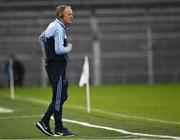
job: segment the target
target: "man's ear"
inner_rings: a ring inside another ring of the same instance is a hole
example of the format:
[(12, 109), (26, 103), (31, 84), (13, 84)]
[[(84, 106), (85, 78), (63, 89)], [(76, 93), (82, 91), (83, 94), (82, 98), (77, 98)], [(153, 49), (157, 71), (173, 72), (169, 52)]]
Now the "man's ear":
[(60, 13), (59, 16), (61, 18), (63, 18), (63, 13)]

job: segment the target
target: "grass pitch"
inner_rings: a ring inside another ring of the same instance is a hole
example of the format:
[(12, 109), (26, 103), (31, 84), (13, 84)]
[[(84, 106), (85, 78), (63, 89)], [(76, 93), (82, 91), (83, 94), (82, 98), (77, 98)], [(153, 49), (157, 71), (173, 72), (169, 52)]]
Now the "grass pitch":
[[(81, 88), (77, 87), (69, 87), (69, 97), (64, 106), (63, 118), (81, 122), (85, 122), (99, 126), (104, 126), (135, 133), (169, 136), (180, 137), (180, 85), (170, 85), (156, 85), (152, 86), (144, 85), (126, 85), (91, 87), (90, 91), (91, 93), (91, 107), (92, 111), (89, 115), (86, 111), (86, 102), (85, 87)], [(57, 137), (49, 137), (40, 133), (35, 126), (35, 124), (40, 118), (47, 108), (48, 104), (51, 99), (51, 87), (45, 88), (18, 88), (15, 90), (16, 96), (15, 100), (10, 100), (9, 89), (0, 89), (0, 106), (14, 110), (14, 113), (0, 113), (0, 139), (57, 139)], [(64, 125), (76, 134), (77, 136), (69, 138), (63, 137), (60, 139), (129, 139), (154, 138), (158, 139), (162, 137), (147, 137), (131, 134), (125, 134), (119, 132), (79, 125), (68, 122), (64, 122)], [(51, 120), (51, 127), (54, 128), (54, 122)]]

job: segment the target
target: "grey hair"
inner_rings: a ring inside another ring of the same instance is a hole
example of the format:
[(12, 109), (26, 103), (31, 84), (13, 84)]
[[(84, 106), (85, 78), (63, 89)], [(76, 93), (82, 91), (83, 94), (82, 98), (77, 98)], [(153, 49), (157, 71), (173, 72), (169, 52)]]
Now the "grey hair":
[(63, 5), (59, 5), (58, 7), (57, 5), (56, 12), (56, 18), (59, 19), (63, 17), (63, 13), (66, 7), (70, 7), (71, 6)]

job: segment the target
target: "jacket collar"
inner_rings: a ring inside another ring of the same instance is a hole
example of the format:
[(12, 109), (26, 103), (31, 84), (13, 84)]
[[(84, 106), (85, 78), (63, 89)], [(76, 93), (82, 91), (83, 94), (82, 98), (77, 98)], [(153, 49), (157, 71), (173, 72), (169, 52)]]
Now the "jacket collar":
[(68, 29), (68, 27), (62, 22), (64, 21), (58, 20), (57, 17), (55, 21), (59, 23), (64, 29), (66, 32)]

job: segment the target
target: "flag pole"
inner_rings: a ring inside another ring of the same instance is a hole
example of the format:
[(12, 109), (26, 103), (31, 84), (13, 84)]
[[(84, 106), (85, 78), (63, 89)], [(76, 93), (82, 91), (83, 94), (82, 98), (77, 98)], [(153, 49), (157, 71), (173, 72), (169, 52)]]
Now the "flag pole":
[[(90, 92), (89, 81), (89, 77), (86, 84), (86, 91), (87, 105), (87, 112), (90, 113), (91, 111), (91, 110), (90, 107), (91, 109), (90, 104)], [(86, 60), (84, 61), (87, 61), (89, 65), (88, 59), (87, 55), (85, 58)]]
[(11, 99), (15, 99), (14, 85), (14, 76), (13, 65), (13, 61), (11, 57), (9, 60), (9, 64), (10, 70), (9, 68), (10, 72), (10, 95)]
[(90, 113), (91, 111), (90, 107), (91, 109), (90, 104), (90, 94), (89, 81), (88, 81), (86, 85), (86, 90), (87, 104), (87, 112)]
[[(90, 105), (90, 94), (89, 81), (89, 75), (86, 83), (86, 91), (87, 105), (87, 112), (90, 113), (91, 112)], [(88, 58), (89, 57), (85, 56), (85, 62), (87, 62), (88, 66), (89, 66)], [(89, 71), (89, 69), (87, 70)], [(88, 68), (89, 68), (90, 67), (88, 67)], [(90, 72), (88, 72), (88, 73), (89, 73)]]

